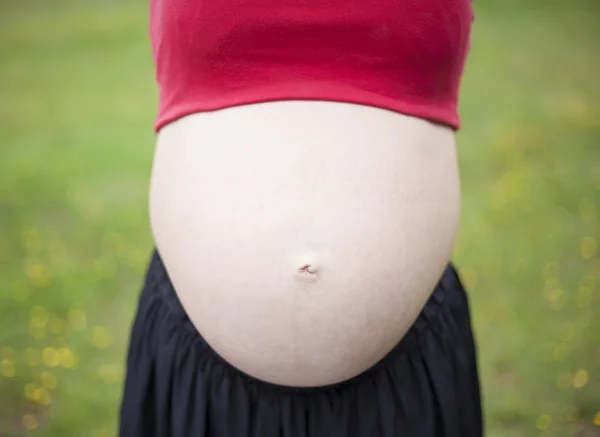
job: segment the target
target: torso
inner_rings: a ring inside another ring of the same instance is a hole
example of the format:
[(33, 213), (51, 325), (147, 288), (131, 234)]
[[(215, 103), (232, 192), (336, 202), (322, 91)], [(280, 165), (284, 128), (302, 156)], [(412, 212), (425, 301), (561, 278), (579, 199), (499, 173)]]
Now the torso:
[(395, 346), (416, 318), (450, 258), (459, 219), (459, 182), (453, 130), (427, 121), (376, 108), (343, 103), (284, 101), (235, 107), (187, 116), (166, 126), (159, 133), (152, 177), (150, 204), (151, 222), (156, 244), (183, 305), (195, 326), (216, 352), (240, 370), (265, 381), (292, 386), (326, 385), (350, 378), (372, 366)]

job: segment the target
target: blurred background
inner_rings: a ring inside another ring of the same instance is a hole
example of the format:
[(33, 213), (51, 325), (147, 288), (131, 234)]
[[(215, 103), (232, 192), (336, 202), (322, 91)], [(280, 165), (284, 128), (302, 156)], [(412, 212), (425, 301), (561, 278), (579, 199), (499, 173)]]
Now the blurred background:
[[(153, 246), (147, 218), (147, 191), (154, 141), (152, 127), (157, 98), (147, 35), (147, 3), (138, 0), (0, 1), (0, 436), (115, 437), (129, 329), (144, 272)], [(463, 124), (458, 140), (463, 189), (463, 217), (454, 258), (470, 294), (479, 352), (488, 437), (600, 437), (600, 84), (600, 0), (475, 0), (476, 17), (471, 55), (464, 81), (461, 105)]]

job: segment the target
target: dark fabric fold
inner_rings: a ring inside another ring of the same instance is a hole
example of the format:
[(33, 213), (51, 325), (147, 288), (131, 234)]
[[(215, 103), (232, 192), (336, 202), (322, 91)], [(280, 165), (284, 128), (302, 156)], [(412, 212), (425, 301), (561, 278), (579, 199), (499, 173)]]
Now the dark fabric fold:
[(124, 392), (122, 400), (119, 437), (479, 437), (483, 435), (480, 393), (475, 345), (471, 328), (468, 300), (455, 269), (449, 264), (421, 313), (407, 334), (385, 358), (364, 373), (344, 382), (322, 387), (306, 388), (285, 387), (258, 380), (236, 369), (220, 357), (206, 342), (188, 318), (173, 288), (159, 255), (155, 251), (150, 264), (131, 333)]

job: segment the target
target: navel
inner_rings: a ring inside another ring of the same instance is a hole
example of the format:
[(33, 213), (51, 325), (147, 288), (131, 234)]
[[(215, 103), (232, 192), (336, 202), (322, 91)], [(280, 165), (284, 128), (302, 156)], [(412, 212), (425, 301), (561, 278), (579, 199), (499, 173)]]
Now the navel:
[(305, 264), (297, 270), (301, 273), (303, 273), (315, 275), (317, 272), (317, 267), (313, 265), (309, 264)]
[(315, 282), (319, 277), (319, 271), (318, 267), (314, 264), (301, 264), (296, 270), (295, 275), (297, 280), (301, 282)]

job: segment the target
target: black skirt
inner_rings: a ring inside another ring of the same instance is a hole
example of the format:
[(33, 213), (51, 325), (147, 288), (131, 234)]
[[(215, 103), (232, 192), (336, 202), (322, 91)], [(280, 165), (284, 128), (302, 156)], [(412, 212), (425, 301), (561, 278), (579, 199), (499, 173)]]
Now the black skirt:
[(452, 265), (448, 265), (433, 293), (414, 324), (405, 336), (389, 354), (369, 370), (344, 382), (321, 387), (307, 388), (287, 387), (264, 382), (242, 372), (221, 358), (207, 343), (189, 320), (175, 292), (159, 255), (155, 252), (150, 264), (131, 335), (120, 421), (120, 437), (478, 437), (483, 435), (481, 406), (475, 347), (471, 328), (467, 296)]

